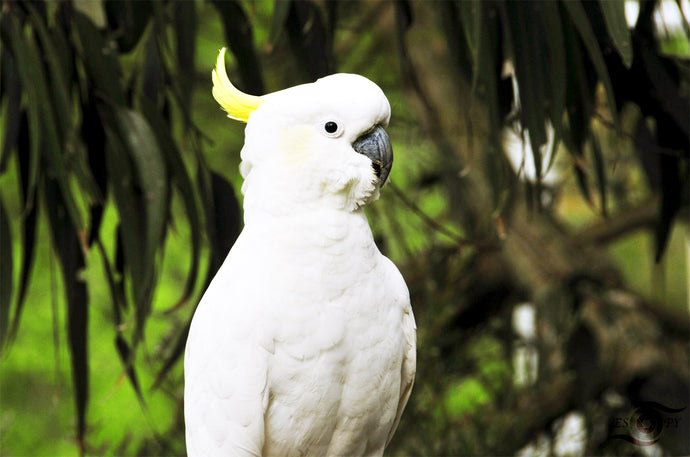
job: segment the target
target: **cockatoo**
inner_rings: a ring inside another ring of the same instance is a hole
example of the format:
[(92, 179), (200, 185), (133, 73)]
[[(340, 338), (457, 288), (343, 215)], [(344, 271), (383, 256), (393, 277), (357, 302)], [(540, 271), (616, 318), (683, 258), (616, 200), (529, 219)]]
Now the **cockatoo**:
[(390, 141), (384, 129), (390, 120), (390, 106), (382, 90), (367, 78), (351, 74), (335, 74), (310, 83), (261, 96), (246, 95), (234, 87), (227, 77), (222, 49), (212, 75), (214, 97), (231, 118), (247, 123), (240, 168), (243, 181), (244, 228), (201, 300), (191, 323), (185, 354), (185, 412), (187, 452), (191, 456), (380, 456), (393, 435), (410, 394), (416, 369), (415, 326), (408, 289), (397, 267), (377, 250), (363, 207), (376, 199), (391, 169), (393, 157)]

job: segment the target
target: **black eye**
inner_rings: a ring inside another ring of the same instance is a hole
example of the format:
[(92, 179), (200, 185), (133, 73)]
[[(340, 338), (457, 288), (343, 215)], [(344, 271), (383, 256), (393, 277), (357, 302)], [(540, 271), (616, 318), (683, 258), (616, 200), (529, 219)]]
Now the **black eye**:
[(331, 134), (335, 133), (338, 129), (338, 124), (332, 121), (329, 121), (325, 123), (324, 128), (327, 133)]

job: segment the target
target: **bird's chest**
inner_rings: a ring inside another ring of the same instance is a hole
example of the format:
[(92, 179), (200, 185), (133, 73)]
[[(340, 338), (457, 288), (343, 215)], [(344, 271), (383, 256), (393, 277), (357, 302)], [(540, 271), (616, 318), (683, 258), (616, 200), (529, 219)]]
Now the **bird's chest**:
[[(363, 453), (369, 439), (384, 441), (394, 417), (398, 400), (404, 340), (402, 333), (402, 309), (386, 283), (386, 272), (383, 264), (377, 257), (381, 254), (354, 246), (340, 247), (342, 254), (311, 258), (312, 263), (297, 261), (295, 271), (301, 271), (299, 278), (281, 282), (285, 301), (264, 319), (273, 336), (274, 347), (269, 366), (268, 381), (269, 399), (266, 417), (266, 455), (355, 455)], [(337, 449), (338, 442), (364, 447), (360, 449)]]
[(378, 313), (377, 319), (370, 319), (365, 316), (346, 316), (325, 312), (326, 318), (312, 328), (312, 334), (303, 333), (301, 341), (277, 341), (270, 365), (268, 380), (269, 399), (266, 414), (266, 434), (265, 455), (364, 455), (368, 450), (382, 448), (396, 413), (400, 384), (400, 370), (403, 352), (403, 339), (393, 311)]

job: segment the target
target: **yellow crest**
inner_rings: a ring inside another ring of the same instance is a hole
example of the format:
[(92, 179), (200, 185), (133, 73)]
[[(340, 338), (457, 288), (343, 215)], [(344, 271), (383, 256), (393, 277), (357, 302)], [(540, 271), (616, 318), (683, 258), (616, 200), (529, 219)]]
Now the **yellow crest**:
[(226, 112), (230, 118), (247, 123), (250, 115), (264, 101), (261, 97), (246, 94), (237, 89), (230, 81), (227, 75), (225, 67), (225, 53), (226, 49), (225, 47), (220, 50), (217, 60), (216, 66), (212, 73), (213, 88), (212, 93), (215, 99)]

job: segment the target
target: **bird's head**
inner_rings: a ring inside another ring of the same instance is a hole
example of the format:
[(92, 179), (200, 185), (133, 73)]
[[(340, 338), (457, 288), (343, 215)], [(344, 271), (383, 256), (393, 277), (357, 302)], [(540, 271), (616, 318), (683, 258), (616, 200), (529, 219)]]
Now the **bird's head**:
[(313, 83), (301, 85), (261, 96), (247, 95), (235, 88), (226, 76), (223, 48), (213, 72), (213, 95), (229, 117), (247, 123), (242, 158), (241, 172), (245, 180), (242, 190), (245, 195), (245, 209), (256, 200), (267, 204), (266, 199), (292, 207), (296, 204), (336, 206), (340, 209), (354, 210), (378, 198), (380, 188), (386, 182), (392, 166), (393, 156), (391, 144), (385, 130), (390, 118), (390, 105), (382, 90), (367, 78), (352, 74), (335, 74), (320, 79)]

